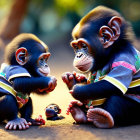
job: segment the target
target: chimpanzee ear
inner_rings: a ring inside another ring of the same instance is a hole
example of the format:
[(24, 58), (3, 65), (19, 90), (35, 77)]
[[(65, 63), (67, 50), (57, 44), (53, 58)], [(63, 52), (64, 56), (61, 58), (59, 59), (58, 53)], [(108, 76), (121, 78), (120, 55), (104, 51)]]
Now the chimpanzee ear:
[(122, 24), (122, 19), (119, 17), (115, 16), (113, 17), (112, 17), (108, 23), (109, 27), (113, 30), (113, 40), (117, 40), (119, 38), (120, 34), (120, 28)]
[(102, 43), (104, 48), (109, 48), (107, 47), (111, 46), (114, 42), (113, 38), (112, 40), (113, 36), (113, 32), (111, 28), (107, 26), (102, 26), (99, 31), (99, 38), (101, 42)]
[(51, 55), (51, 54), (52, 53), (48, 52), (46, 54), (48, 59)]
[(61, 109), (59, 109), (58, 114), (60, 114), (61, 113)]
[(27, 63), (29, 57), (28, 56), (28, 52), (26, 48), (22, 47), (18, 49), (17, 50), (15, 56), (16, 57), (16, 61), (21, 65), (23, 65)]

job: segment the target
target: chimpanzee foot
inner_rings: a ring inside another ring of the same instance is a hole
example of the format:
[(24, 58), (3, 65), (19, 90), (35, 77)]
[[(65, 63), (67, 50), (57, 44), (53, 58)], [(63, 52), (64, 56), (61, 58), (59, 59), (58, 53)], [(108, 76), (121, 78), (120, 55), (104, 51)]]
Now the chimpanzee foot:
[(110, 113), (104, 110), (105, 109), (97, 108), (92, 108), (94, 109), (89, 109), (87, 113), (87, 118), (89, 119), (86, 119), (90, 122), (93, 122), (94, 125), (99, 128), (112, 128), (114, 125), (114, 121)]
[(19, 129), (20, 130), (24, 130), (29, 128), (30, 123), (29, 123), (23, 118), (17, 118), (15, 119), (10, 121), (6, 124), (5, 129), (14, 130)]
[(78, 123), (86, 123), (87, 122), (87, 118), (85, 114), (80, 108), (81, 107), (76, 106), (74, 106), (70, 108), (70, 112), (74, 120)]
[(36, 119), (32, 119), (32, 118), (26, 120), (32, 124), (30, 125), (36, 126), (45, 125), (45, 121), (40, 114)]

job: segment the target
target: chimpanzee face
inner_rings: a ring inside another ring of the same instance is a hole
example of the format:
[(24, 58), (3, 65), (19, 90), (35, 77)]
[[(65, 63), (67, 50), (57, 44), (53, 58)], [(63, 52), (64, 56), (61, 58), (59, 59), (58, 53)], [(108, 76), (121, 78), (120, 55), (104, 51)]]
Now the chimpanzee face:
[[(71, 42), (71, 46), (72, 46), (75, 52), (75, 56), (73, 64), (77, 69), (83, 72), (94, 71), (100, 69), (104, 66), (107, 60), (108, 62), (109, 55), (111, 55), (111, 47), (114, 43), (119, 38), (121, 31), (120, 26), (121, 28), (122, 20), (120, 17), (116, 16), (110, 17), (110, 19), (108, 19), (108, 22), (103, 24), (96, 16), (96, 12), (94, 13), (93, 11), (93, 14), (90, 13), (81, 20), (80, 21), (74, 28), (72, 32), (72, 36), (74, 40)], [(95, 13), (95, 17), (93, 16)], [(98, 17), (100, 15), (99, 13)]]
[(94, 60), (93, 56), (90, 55), (89, 50), (90, 45), (89, 45), (88, 41), (82, 38), (78, 38), (80, 39), (74, 40), (71, 42), (71, 46), (72, 46), (75, 52), (75, 57), (73, 63), (74, 67), (75, 67), (79, 70), (83, 72), (87, 72), (90, 71), (93, 66)]
[(47, 109), (49, 109), (53, 110), (57, 113), (61, 113), (59, 112), (60, 110), (60, 109), (57, 105), (53, 104), (51, 104), (47, 106)]
[(50, 73), (50, 69), (47, 63), (48, 60), (50, 56), (50, 53), (42, 53), (39, 57), (37, 63), (38, 67), (37, 72), (42, 76), (46, 76)]
[(36, 42), (35, 44), (34, 42), (34, 48), (32, 49), (27, 46), (27, 48), (24, 44), (24, 47), (22, 47), (18, 48), (15, 54), (16, 59), (17, 63), (24, 67), (34, 76), (46, 76), (50, 73), (50, 69), (47, 63), (49, 58), (51, 54), (46, 50), (46, 48), (45, 50), (43, 45)]

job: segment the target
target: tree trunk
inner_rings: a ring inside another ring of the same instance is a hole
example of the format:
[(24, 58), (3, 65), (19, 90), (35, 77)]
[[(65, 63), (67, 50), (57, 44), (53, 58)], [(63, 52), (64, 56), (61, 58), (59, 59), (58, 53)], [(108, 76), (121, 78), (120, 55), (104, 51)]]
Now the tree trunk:
[(4, 18), (2, 24), (1, 22), (0, 33), (0, 45), (1, 49), (4, 49), (4, 46), (12, 39), (17, 35), (19, 34), (19, 32), (20, 26), (24, 16), (27, 9), (28, 4), (29, 0), (14, 0), (13, 4), (10, 10), (9, 9), (9, 14)]

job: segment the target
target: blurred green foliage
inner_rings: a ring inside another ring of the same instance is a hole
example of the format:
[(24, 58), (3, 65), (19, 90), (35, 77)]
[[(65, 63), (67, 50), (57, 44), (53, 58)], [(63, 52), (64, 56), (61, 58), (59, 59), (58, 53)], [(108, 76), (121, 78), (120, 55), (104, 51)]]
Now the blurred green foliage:
[[(140, 36), (140, 0), (31, 0), (28, 7), (28, 11), (27, 12), (24, 20), (21, 26), (21, 31), (24, 32), (30, 32), (41, 35), (42, 36), (44, 35), (51, 39), (55, 37), (59, 39), (60, 35), (65, 35), (71, 32), (72, 29), (75, 25), (80, 19), (83, 16), (93, 8), (99, 5), (102, 5), (107, 6), (116, 10), (120, 12), (125, 18), (127, 20), (131, 22), (135, 32), (138, 37)], [(10, 5), (11, 7), (12, 0), (0, 0), (0, 17), (1, 19), (3, 15), (8, 12)]]

